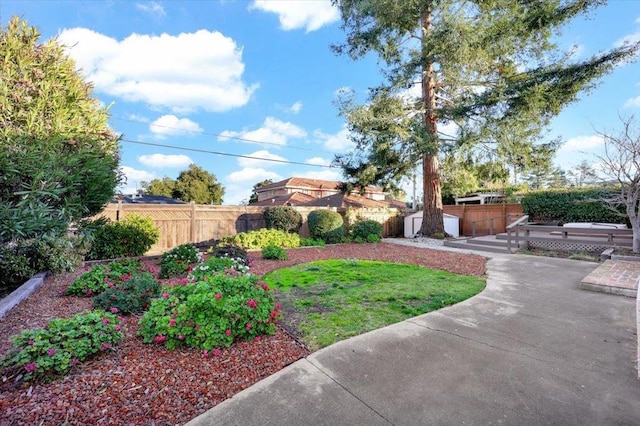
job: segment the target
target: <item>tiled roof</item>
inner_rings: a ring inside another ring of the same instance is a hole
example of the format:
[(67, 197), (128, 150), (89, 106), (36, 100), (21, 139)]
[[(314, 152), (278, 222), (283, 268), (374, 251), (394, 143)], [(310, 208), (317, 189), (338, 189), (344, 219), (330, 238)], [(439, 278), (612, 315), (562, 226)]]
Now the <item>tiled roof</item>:
[(389, 202), (383, 201), (379, 201), (353, 194), (349, 195), (340, 193), (320, 198), (316, 198), (302, 205), (305, 206), (330, 207), (341, 208), (353, 207), (357, 208), (385, 208), (394, 207)]
[[(296, 177), (292, 177), (287, 179), (264, 186), (257, 189), (256, 192), (262, 192), (275, 189), (287, 187), (288, 188), (322, 189), (335, 190), (342, 182), (325, 180)], [(382, 193), (383, 191), (379, 188), (370, 186), (366, 186), (365, 191), (370, 192), (377, 192)]]
[(296, 192), (288, 195), (274, 197), (250, 204), (252, 206), (284, 206), (288, 205), (295, 206), (301, 205), (317, 198), (300, 192)]

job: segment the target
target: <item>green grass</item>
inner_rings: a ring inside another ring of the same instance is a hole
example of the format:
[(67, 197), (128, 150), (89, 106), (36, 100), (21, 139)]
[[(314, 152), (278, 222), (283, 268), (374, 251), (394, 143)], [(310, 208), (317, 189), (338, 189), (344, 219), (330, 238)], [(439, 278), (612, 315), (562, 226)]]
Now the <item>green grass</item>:
[[(283, 307), (285, 325), (293, 327), (311, 349), (317, 349), (347, 338), (460, 302), (480, 292), (485, 286), (485, 281), (481, 278), (454, 274), (412, 265), (348, 259), (318, 261), (273, 271), (263, 277), (264, 281), (277, 289), (276, 297)], [(291, 324), (288, 318), (296, 318)]]

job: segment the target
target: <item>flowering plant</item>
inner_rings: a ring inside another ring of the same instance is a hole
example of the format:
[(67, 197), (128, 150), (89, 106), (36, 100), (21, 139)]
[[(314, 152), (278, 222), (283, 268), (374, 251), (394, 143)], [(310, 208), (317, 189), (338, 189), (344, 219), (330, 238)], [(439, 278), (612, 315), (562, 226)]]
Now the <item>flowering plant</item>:
[(102, 292), (109, 287), (113, 287), (129, 279), (133, 276), (146, 271), (147, 269), (146, 265), (137, 260), (126, 259), (112, 262), (107, 265), (96, 265), (76, 279), (72, 284), (68, 286), (65, 292), (66, 295), (87, 296), (94, 296)]
[(147, 310), (150, 304), (152, 299), (160, 295), (161, 285), (154, 276), (149, 273), (142, 273), (116, 286), (108, 288), (93, 299), (93, 307), (124, 315), (143, 312)]
[(165, 287), (161, 296), (153, 300), (150, 308), (141, 318), (138, 334), (142, 336), (145, 343), (161, 343), (171, 350), (182, 345), (194, 347), (209, 351), (219, 347), (229, 347), (236, 339), (251, 339), (264, 334), (274, 334), (275, 324), (281, 317), (279, 305), (275, 303), (270, 288), (255, 276), (232, 276), (218, 273), (204, 276), (196, 282), (183, 286)]
[(197, 281), (205, 279), (208, 276), (214, 273), (225, 272), (229, 275), (248, 275), (250, 268), (242, 258), (238, 258), (225, 256), (220, 257), (211, 257), (205, 262), (195, 266), (188, 277), (192, 281)]
[(38, 377), (51, 378), (56, 375), (65, 374), (75, 365), (85, 360), (92, 355), (109, 349), (123, 338), (122, 328), (120, 321), (116, 315), (99, 310), (81, 312), (70, 319), (61, 318), (50, 321), (45, 328), (26, 330), (12, 337), (13, 347), (2, 361), (2, 366), (8, 368), (21, 369), (26, 381)]
[(202, 256), (201, 254), (194, 244), (189, 243), (178, 246), (163, 254), (160, 264), (161, 268), (159, 276), (161, 278), (170, 278), (186, 273), (190, 264), (198, 263), (202, 262)]

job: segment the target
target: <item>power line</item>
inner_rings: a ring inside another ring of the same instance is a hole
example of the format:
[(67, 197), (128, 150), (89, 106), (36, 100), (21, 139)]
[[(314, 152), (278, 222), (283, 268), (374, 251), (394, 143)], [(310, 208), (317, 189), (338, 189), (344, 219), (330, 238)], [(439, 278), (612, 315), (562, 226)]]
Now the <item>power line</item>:
[(228, 153), (217, 151), (183, 147), (171, 145), (138, 141), (122, 138), (119, 141), (135, 144), (151, 146), (174, 149), (186, 151), (204, 153), (216, 155), (233, 157), (257, 160), (273, 162), (287, 164), (326, 168), (336, 168), (335, 166), (329, 165), (322, 165), (291, 161), (245, 155)]
[(302, 147), (294, 145), (284, 145), (273, 142), (259, 141), (235, 136), (231, 136), (202, 131), (188, 130), (178, 128), (164, 125), (149, 123), (137, 120), (127, 119), (119, 117), (110, 117), (115, 120), (134, 123), (141, 124), (173, 130), (177, 130), (181, 132), (187, 132), (191, 133), (235, 140), (243, 142), (263, 145), (276, 146), (280, 148), (293, 149), (329, 154), (333, 154), (333, 152)]

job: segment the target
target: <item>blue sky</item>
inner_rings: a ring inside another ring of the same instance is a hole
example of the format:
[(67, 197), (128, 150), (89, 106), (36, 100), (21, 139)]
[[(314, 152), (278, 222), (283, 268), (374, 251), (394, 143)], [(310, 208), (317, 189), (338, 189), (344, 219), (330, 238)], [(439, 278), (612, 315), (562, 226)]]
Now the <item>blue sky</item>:
[[(82, 69), (83, 75), (95, 84), (95, 96), (110, 107), (112, 128), (125, 136), (121, 144), (122, 166), (128, 180), (122, 192), (134, 192), (142, 181), (165, 176), (174, 178), (192, 162), (215, 174), (225, 188), (224, 204), (237, 204), (249, 198), (252, 185), (265, 179), (278, 180), (293, 176), (340, 180), (340, 170), (327, 167), (336, 153), (345, 153), (353, 147), (333, 101), (338, 91), (348, 87), (364, 98), (367, 89), (381, 80), (375, 57), (355, 62), (333, 54), (328, 45), (345, 40), (338, 14), (328, 0), (118, 1), (0, 1), (0, 21), (3, 25), (16, 14), (40, 29), (43, 39), (55, 37), (69, 47), (68, 51)], [(596, 161), (592, 155), (602, 148), (602, 140), (594, 130), (615, 131), (619, 126), (618, 115), (640, 114), (640, 63), (623, 65), (602, 80), (596, 89), (568, 108), (552, 122), (549, 137), (561, 136), (565, 142), (555, 162), (567, 170), (585, 159)], [(640, 40), (640, 0), (613, 0), (586, 19), (577, 20), (565, 28), (557, 44), (566, 51), (575, 46), (576, 56), (584, 58), (626, 41)], [(138, 142), (200, 150), (192, 151), (142, 144)], [(281, 162), (271, 162), (247, 157), (269, 158)]]

